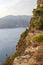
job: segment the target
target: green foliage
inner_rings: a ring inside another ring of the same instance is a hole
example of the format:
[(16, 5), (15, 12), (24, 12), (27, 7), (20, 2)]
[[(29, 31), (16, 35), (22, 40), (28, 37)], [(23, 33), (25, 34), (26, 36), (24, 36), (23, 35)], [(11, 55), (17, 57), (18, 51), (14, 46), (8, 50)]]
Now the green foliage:
[(40, 15), (41, 14), (43, 14), (43, 9), (41, 8), (37, 8), (36, 11), (36, 13)]
[(33, 37), (33, 40), (36, 42), (43, 42), (43, 33), (41, 34), (37, 34), (37, 35)]
[(27, 28), (26, 31), (25, 31), (21, 34), (22, 35), (20, 36), (25, 38), (27, 35), (29, 30)]
[(43, 4), (39, 4), (41, 5), (35, 9), (33, 9), (33, 14), (35, 14), (39, 15), (43, 14)]
[(40, 4), (38, 8), (37, 6), (37, 8), (33, 10), (33, 14), (35, 15), (35, 18), (32, 23), (32, 26), (39, 29), (43, 29), (43, 4)]
[(33, 19), (32, 23), (32, 27), (36, 27), (34, 28), (39, 29), (43, 30), (43, 16), (37, 16)]
[(32, 27), (40, 28), (38, 27), (42, 24), (37, 20), (35, 20), (32, 25), (34, 26)]

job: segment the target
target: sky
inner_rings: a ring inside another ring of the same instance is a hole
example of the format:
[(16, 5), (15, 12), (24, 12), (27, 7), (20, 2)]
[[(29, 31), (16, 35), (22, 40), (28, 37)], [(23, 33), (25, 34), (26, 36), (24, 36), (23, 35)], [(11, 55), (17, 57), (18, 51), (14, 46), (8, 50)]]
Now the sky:
[(32, 12), (33, 8), (37, 7), (36, 6), (36, 0), (0, 0), (0, 17), (3, 17), (9, 15), (32, 15)]

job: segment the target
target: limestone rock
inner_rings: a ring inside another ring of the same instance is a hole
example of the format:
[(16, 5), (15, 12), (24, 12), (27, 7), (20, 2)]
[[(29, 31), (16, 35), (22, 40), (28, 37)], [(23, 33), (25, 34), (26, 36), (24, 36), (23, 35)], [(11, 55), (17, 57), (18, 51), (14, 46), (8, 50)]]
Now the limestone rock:
[(28, 65), (29, 60), (30, 56), (28, 55), (24, 55), (26, 56), (20, 56), (14, 59), (13, 65)]

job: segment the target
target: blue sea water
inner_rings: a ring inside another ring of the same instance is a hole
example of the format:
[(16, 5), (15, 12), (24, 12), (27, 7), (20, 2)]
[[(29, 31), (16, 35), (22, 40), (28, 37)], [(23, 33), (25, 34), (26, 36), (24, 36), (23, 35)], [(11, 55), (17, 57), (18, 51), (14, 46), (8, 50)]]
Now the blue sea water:
[(8, 56), (10, 55), (15, 51), (17, 43), (19, 39), (22, 32), (25, 31), (26, 28), (15, 28), (11, 29), (0, 29), (0, 65), (3, 65), (1, 64), (5, 61), (6, 57), (6, 53)]

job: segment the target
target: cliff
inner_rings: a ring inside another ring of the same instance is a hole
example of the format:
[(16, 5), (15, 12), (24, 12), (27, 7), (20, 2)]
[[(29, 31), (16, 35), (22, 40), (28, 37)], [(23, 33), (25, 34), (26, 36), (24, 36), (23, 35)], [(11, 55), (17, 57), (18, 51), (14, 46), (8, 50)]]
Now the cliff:
[[(21, 37), (19, 41), (17, 46), (16, 47), (16, 52), (10, 57), (8, 57), (8, 58), (4, 64), (2, 65), (43, 65), (43, 0), (39, 0), (36, 2), (38, 2), (37, 6), (37, 8), (35, 9), (33, 9), (33, 17), (31, 18), (30, 25), (29, 29), (25, 29), (27, 30), (21, 34)], [(39, 2), (40, 1), (40, 4)]]
[(37, 5), (40, 6), (38, 5), (43, 4), (43, 0), (37, 0)]

